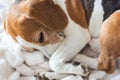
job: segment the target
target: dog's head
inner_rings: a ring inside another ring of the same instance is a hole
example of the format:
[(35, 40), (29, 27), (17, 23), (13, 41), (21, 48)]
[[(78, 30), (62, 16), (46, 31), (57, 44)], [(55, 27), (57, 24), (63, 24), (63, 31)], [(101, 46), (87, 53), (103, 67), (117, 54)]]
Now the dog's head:
[(59, 6), (55, 4), (53, 0), (21, 0), (21, 1), (13, 6), (9, 12), (4, 24), (4, 27), (7, 32), (16, 40), (16, 37), (19, 36), (25, 40), (31, 43), (37, 44), (43, 46), (49, 44), (53, 44), (59, 42), (63, 39), (63, 37), (62, 33), (66, 27), (68, 22), (67, 18), (65, 14)]

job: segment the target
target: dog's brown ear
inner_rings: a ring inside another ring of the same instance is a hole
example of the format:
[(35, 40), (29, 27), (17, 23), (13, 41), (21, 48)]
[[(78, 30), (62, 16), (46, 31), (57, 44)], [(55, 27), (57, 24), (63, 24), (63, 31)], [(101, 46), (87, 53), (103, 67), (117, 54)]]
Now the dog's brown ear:
[(34, 19), (37, 23), (38, 22), (42, 23), (42, 25), (43, 25), (47, 28), (51, 30), (60, 31), (62, 31), (66, 28), (68, 21), (67, 17), (63, 11), (58, 5), (54, 5), (48, 2), (44, 1), (45, 2), (39, 2), (41, 3), (34, 4), (34, 7), (33, 5), (29, 13), (29, 14), (33, 20)]
[(51, 4), (55, 4), (55, 0), (45, 0), (47, 1), (51, 3)]

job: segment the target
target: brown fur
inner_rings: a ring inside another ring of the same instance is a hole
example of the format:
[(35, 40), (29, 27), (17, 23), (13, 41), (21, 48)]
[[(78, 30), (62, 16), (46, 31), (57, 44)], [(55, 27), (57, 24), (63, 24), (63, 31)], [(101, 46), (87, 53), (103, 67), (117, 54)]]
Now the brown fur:
[(84, 28), (88, 28), (88, 25), (86, 17), (84, 7), (83, 9), (82, 1), (80, 0), (66, 0), (66, 4), (69, 15), (74, 22), (75, 22)]
[(22, 37), (24, 39), (30, 42), (35, 43), (39, 43), (40, 32), (41, 34), (41, 31), (44, 37), (44, 43), (40, 44), (42, 45), (45, 45), (49, 43), (51, 44), (54, 43), (58, 42), (60, 40), (58, 35), (55, 35), (58, 33), (63, 31), (66, 27), (68, 22), (67, 18), (65, 14), (60, 7), (54, 4), (52, 0), (24, 0), (14, 6), (10, 11), (5, 22), (5, 30), (7, 30), (10, 35), (15, 39), (18, 35)]
[(105, 72), (112, 73), (115, 69), (116, 61), (119, 56), (120, 58), (120, 11), (117, 11), (111, 15), (103, 24), (100, 37), (101, 48), (101, 52), (99, 58), (99, 62), (98, 69), (102, 70), (100, 69), (107, 71)]

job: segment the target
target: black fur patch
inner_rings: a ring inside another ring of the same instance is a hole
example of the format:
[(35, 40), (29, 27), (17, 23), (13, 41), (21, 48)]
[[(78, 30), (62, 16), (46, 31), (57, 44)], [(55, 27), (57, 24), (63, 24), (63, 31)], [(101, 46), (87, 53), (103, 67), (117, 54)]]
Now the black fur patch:
[(82, 0), (83, 7), (84, 7), (87, 19), (88, 24), (90, 19), (94, 6), (94, 4), (95, 0)]
[(104, 20), (108, 18), (113, 12), (119, 9), (120, 9), (120, 0), (102, 0), (102, 3), (105, 14), (104, 12)]

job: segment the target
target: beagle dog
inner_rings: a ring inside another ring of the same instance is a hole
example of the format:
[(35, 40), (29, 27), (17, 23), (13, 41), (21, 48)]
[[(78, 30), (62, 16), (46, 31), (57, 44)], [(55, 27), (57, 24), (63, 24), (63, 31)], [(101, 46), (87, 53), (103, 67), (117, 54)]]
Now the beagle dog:
[[(99, 37), (102, 24), (102, 22), (108, 18), (112, 13), (120, 8), (120, 0), (115, 0), (117, 1), (111, 0), (21, 0), (21, 1), (17, 3), (12, 7), (7, 16), (4, 23), (4, 28), (7, 33), (11, 35), (14, 40), (15, 40), (23, 46), (26, 47), (30, 49), (34, 48), (38, 49), (49, 58), (49, 63), (52, 70), (58, 73), (69, 73), (83, 75), (84, 73), (84, 68), (82, 64), (77, 64), (69, 61), (74, 58), (80, 50), (81, 51), (93, 38), (97, 38)], [(117, 38), (112, 34), (119, 34), (119, 28), (115, 27), (115, 29), (111, 27), (109, 28), (115, 30), (110, 32), (112, 33), (106, 32), (109, 27), (107, 28), (106, 25), (108, 24), (112, 26), (112, 25), (115, 21), (114, 20), (118, 17), (114, 17), (113, 23), (109, 24), (109, 22), (108, 22), (102, 27), (106, 27), (101, 34), (101, 46), (102, 44), (101, 54), (98, 60), (93, 60), (92, 66), (91, 67), (95, 69), (101, 69), (106, 71), (109, 73), (113, 72), (113, 65), (114, 65), (112, 61), (114, 61), (111, 56), (113, 56), (119, 53), (118, 47), (119, 48), (120, 48), (119, 44), (118, 39), (114, 42), (116, 43), (111, 43), (111, 39), (113, 42), (113, 38)], [(60, 42), (59, 46), (56, 47), (52, 52), (48, 53), (43, 50), (44, 47), (48, 45), (52, 46)], [(111, 52), (111, 50), (115, 50), (117, 52), (109, 53), (109, 51), (105, 52), (103, 51), (107, 50), (107, 46), (113, 46), (109, 48)], [(111, 54), (110, 58), (105, 62), (102, 62), (107, 59), (109, 54)], [(108, 37), (112, 37), (110, 40), (104, 42), (107, 38)], [(88, 65), (91, 64), (90, 61), (87, 61)], [(107, 55), (106, 57), (103, 55)], [(115, 45), (118, 44), (118, 46)]]

